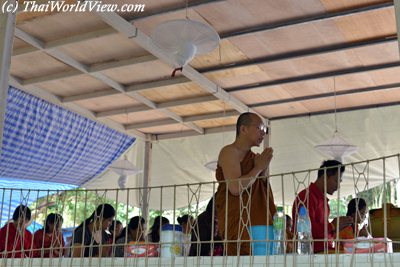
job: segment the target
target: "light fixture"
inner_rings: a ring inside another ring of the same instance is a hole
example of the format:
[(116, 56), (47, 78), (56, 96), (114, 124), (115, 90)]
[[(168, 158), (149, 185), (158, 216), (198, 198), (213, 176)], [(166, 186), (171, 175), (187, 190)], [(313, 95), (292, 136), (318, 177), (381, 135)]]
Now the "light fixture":
[(132, 163), (125, 158), (125, 159), (115, 161), (110, 165), (109, 170), (113, 171), (120, 175), (119, 179), (118, 180), (118, 186), (121, 188), (125, 188), (126, 184), (127, 178), (129, 175), (133, 175), (141, 173), (143, 171), (138, 168)]
[(216, 172), (218, 162), (217, 160), (213, 160), (208, 162), (204, 165), (207, 169), (208, 169), (214, 172), (215, 170)]
[(358, 147), (350, 144), (342, 137), (340, 135), (338, 132), (335, 132), (333, 137), (325, 141), (320, 144), (315, 146), (315, 149), (322, 154), (330, 157), (338, 161), (343, 162), (343, 157), (350, 155), (354, 153), (358, 150)]
[(318, 145), (313, 147), (320, 153), (326, 156), (328, 156), (338, 161), (343, 162), (343, 157), (350, 155), (354, 153), (358, 150), (358, 147), (349, 143), (339, 134), (337, 124), (337, 118), (336, 95), (336, 80), (334, 76), (334, 99), (335, 109), (334, 113), (335, 119), (335, 131), (333, 137), (325, 141)]

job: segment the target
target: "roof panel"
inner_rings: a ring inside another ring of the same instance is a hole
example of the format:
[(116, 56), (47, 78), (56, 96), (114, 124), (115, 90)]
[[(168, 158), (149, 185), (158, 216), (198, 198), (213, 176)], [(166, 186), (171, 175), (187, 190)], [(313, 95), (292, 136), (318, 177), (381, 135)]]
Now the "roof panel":
[(203, 68), (212, 66), (216, 66), (224, 64), (246, 60), (248, 57), (241, 51), (231, 42), (227, 39), (225, 39), (220, 41), (219, 47), (215, 49), (210, 53), (205, 55), (199, 55), (194, 58), (189, 64), (195, 68)]
[(63, 12), (36, 18), (30, 21), (25, 21), (18, 25), (18, 28), (26, 32), (43, 41), (48, 42), (79, 34), (101, 29), (107, 26), (95, 12)]
[(152, 121), (160, 120), (169, 118), (169, 117), (159, 111), (155, 110), (150, 110), (148, 111), (138, 112), (132, 113), (128, 113), (120, 115), (110, 116), (109, 118), (115, 121), (125, 125)]
[(229, 70), (216, 71), (205, 74), (205, 76), (216, 83), (223, 88), (235, 87), (239, 85), (247, 84), (251, 84), (264, 81), (272, 79), (270, 75), (262, 70), (259, 66), (255, 65), (237, 68), (227, 69)]
[[(300, 114), (305, 114), (319, 112), (329, 111), (333, 112), (335, 108), (335, 101), (334, 97), (328, 97), (324, 98), (314, 99), (292, 103), (288, 103), (255, 108), (259, 112), (264, 115), (268, 115), (271, 117), (269, 118), (290, 116)], [(395, 88), (380, 91), (360, 93), (348, 95), (339, 95), (336, 99), (336, 108), (339, 109), (353, 108), (378, 105), (383, 104), (396, 102), (400, 102), (400, 88)]]
[(400, 82), (400, 77), (399, 75), (400, 71), (400, 67), (395, 67), (397, 68), (390, 68), (378, 70), (373, 72), (369, 72), (369, 74), (376, 84), (384, 84), (395, 83)]
[(292, 98), (292, 95), (285, 90), (284, 87), (280, 86), (272, 86), (270, 87), (264, 87), (254, 90), (248, 90), (233, 92), (231, 94), (248, 105), (253, 104), (283, 99), (287, 99)]
[(168, 101), (186, 99), (186, 98), (203, 96), (210, 95), (209, 93), (204, 91), (201, 87), (194, 83), (190, 82), (172, 86), (166, 86), (149, 90), (141, 91), (139, 94), (157, 103), (167, 102)]
[(171, 133), (180, 132), (191, 131), (192, 129), (182, 124), (171, 124), (173, 125), (167, 125), (154, 127), (144, 128), (139, 130), (150, 134), (160, 134)]
[(392, 42), (388, 43), (379, 45), (374, 45), (368, 46), (353, 50), (353, 52), (357, 55), (358, 59), (362, 62), (363, 65), (369, 65), (381, 63), (399, 61), (399, 49), (398, 42)]
[(13, 50), (29, 47), (30, 47), (30, 45), (16, 37), (14, 37), (13, 42)]
[(120, 83), (125, 84), (131, 84), (140, 82), (157, 80), (161, 78), (165, 78), (170, 77), (173, 70), (173, 68), (165, 64), (160, 61), (156, 60), (157, 61), (151, 61), (129, 66), (112, 69), (103, 71), (103, 73), (112, 79)]
[(346, 16), (334, 19), (334, 21), (337, 26), (348, 41), (354, 41), (375, 38), (378, 36), (383, 36), (396, 35), (396, 25), (394, 8), (387, 8), (385, 9), (375, 10), (367, 12), (351, 15), (353, 16)]
[(238, 115), (233, 117), (226, 117), (218, 119), (207, 120), (201, 121), (196, 121), (195, 124), (200, 127), (206, 129), (218, 127), (225, 126), (235, 125), (237, 120)]
[(127, 95), (121, 94), (117, 95), (115, 95), (104, 97), (100, 97), (88, 100), (86, 100), (76, 101), (76, 103), (85, 108), (89, 110), (94, 112), (98, 112), (109, 111), (109, 110), (125, 108), (131, 107), (139, 104), (139, 102), (131, 97)]
[(217, 112), (221, 112), (233, 110), (233, 108), (228, 104), (226, 104), (220, 100), (215, 100), (217, 101), (213, 101), (188, 105), (171, 108), (169, 110), (181, 116), (188, 116), (204, 114)]
[(283, 53), (305, 49), (320, 47), (329, 44), (346, 42), (346, 40), (340, 31), (332, 21), (322, 21), (320, 22), (300, 24), (272, 30), (260, 32), (249, 36), (248, 35), (232, 38), (231, 42), (237, 46), (246, 55), (251, 58), (255, 58), (268, 55)]
[(101, 63), (111, 61), (115, 61), (128, 58), (141, 56), (148, 55), (148, 52), (130, 40), (129, 40), (121, 34), (115, 33), (96, 38), (82, 42), (76, 43), (69, 45), (65, 46), (59, 49), (80, 62), (86, 64), (90, 64)]
[(59, 79), (43, 83), (40, 84), (40, 87), (58, 96), (65, 97), (77, 95), (99, 91), (110, 89), (109, 87), (99, 80), (87, 75), (82, 74), (82, 75), (75, 76), (67, 78)]
[(44, 75), (62, 72), (67, 71), (73, 69), (65, 64), (50, 56), (43, 52), (39, 51), (35, 51), (35, 52), (18, 56), (19, 57), (12, 57), (10, 70), (11, 74), (15, 76), (23, 79), (27, 79), (39, 77)]
[[(152, 16), (148, 18), (140, 19), (139, 20), (134, 22), (136, 27), (146, 34), (150, 36), (155, 27), (159, 24), (165, 22), (169, 20), (181, 19), (185, 19), (186, 17), (186, 11), (184, 10), (180, 10), (178, 11), (170, 12), (162, 14), (156, 16)], [(188, 9), (187, 15), (191, 20), (195, 20), (200, 21), (204, 23), (208, 23), (207, 21), (203, 19), (204, 18), (192, 9)], [(207, 5), (206, 8), (211, 9), (209, 8), (214, 8), (219, 4), (217, 3), (212, 5)], [(163, 2), (161, 1), (156, 1), (159, 2)]]
[(289, 104), (283, 104), (270, 106), (254, 108), (254, 109), (262, 115), (268, 118), (272, 118), (276, 117), (285, 116), (288, 114), (292, 115), (308, 113), (309, 111), (308, 109), (304, 107), (301, 103), (291, 103)]
[[(349, 108), (363, 106), (388, 103), (391, 102), (400, 101), (400, 88), (396, 88), (394, 89), (384, 90), (377, 92), (370, 92), (341, 96), (337, 96), (336, 103), (337, 109)], [(334, 100), (333, 96), (328, 98), (320, 99), (304, 101), (301, 103), (311, 112), (316, 112), (326, 110), (333, 110), (335, 107)]]
[(319, 0), (282, 0), (278, 1), (274, 0), (267, 0), (237, 1), (232, 0), (228, 1), (224, 1), (213, 6), (215, 8), (200, 7), (195, 10), (204, 17), (219, 32), (228, 32), (234, 29), (241, 29), (257, 25), (287, 20), (291, 18), (296, 18), (312, 14), (324, 12), (325, 10)]
[(327, 10), (332, 11), (344, 10), (357, 7), (375, 4), (384, 3), (389, 1), (385, 0), (350, 0), (352, 1), (344, 0), (320, 0), (321, 2)]

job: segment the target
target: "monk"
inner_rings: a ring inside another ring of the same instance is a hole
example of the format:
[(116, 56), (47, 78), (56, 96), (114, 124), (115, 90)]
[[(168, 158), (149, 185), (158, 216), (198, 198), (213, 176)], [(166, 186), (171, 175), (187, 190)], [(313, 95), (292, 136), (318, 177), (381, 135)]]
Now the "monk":
[(250, 255), (251, 251), (249, 242), (250, 238), (248, 227), (252, 225), (273, 225), (272, 217), (275, 213), (276, 209), (270, 185), (267, 179), (255, 178), (259, 176), (264, 176), (273, 156), (273, 152), (272, 148), (267, 148), (260, 154), (256, 154), (251, 151), (252, 146), (260, 146), (264, 139), (267, 129), (260, 117), (253, 113), (248, 112), (240, 115), (237, 121), (236, 128), (236, 138), (234, 142), (226, 146), (220, 151), (216, 173), (216, 178), (220, 183), (215, 197), (216, 205), (216, 211), (218, 218), (219, 232), (220, 236), (228, 242), (225, 248), (225, 254), (230, 255)]

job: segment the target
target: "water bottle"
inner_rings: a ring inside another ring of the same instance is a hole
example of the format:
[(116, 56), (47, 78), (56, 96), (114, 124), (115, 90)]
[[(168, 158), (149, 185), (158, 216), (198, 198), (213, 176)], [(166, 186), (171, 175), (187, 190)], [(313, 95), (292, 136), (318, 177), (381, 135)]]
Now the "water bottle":
[(298, 254), (303, 255), (313, 254), (312, 242), (311, 223), (308, 215), (307, 210), (304, 206), (301, 206), (298, 215), (297, 222), (296, 226), (297, 226), (297, 235), (298, 240), (297, 249)]
[(284, 254), (285, 252), (285, 228), (286, 230), (285, 223), (285, 215), (282, 207), (278, 207), (276, 212), (273, 218), (274, 234), (274, 240), (277, 240), (274, 242), (273, 249), (273, 254)]

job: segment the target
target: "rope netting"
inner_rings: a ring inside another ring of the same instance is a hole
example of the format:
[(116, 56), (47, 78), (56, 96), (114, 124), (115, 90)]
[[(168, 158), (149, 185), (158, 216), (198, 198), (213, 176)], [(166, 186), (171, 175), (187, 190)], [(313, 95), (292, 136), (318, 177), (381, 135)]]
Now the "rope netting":
[[(297, 211), (303, 206), (309, 211), (315, 209), (315, 190), (311, 185), (315, 183), (319, 169), (315, 169), (254, 178), (230, 180), (229, 181), (121, 189), (93, 190), (78, 189), (65, 191), (18, 189), (0, 189), (1, 208), (0, 217), (2, 222), (0, 236), (1, 266), (201, 266), (205, 265), (216, 266), (343, 266), (391, 266), (400, 263), (400, 254), (394, 253), (400, 245), (400, 229), (393, 224), (400, 222), (400, 211), (389, 205), (394, 193), (387, 188), (390, 180), (399, 179), (400, 154), (345, 165), (344, 175), (335, 175), (337, 180), (327, 179), (330, 175), (330, 168), (322, 169), (324, 183), (319, 204), (314, 214), (308, 214), (311, 220), (312, 233), (311, 246), (315, 251), (305, 255), (297, 254), (298, 236), (296, 230)], [(294, 226), (285, 228), (284, 239), (276, 240), (267, 233), (272, 230), (275, 206), (283, 206), (285, 215), (291, 216)], [(343, 238), (340, 223), (343, 213), (342, 202), (355, 198), (355, 218), (360, 218), (352, 224), (353, 238)], [(360, 210), (361, 198), (376, 185), (380, 186), (380, 203), (365, 203), (370, 210)], [(284, 242), (285, 252), (276, 256), (270, 249), (278, 242)], [(263, 238), (254, 238), (254, 226), (261, 226), (266, 232)], [(239, 189), (239, 196), (234, 196), (228, 189), (235, 183)], [(263, 255), (257, 254), (255, 243), (267, 247)], [(117, 230), (117, 223), (110, 224), (118, 218), (125, 228), (120, 234)], [(135, 208), (128, 205), (133, 198), (141, 205)], [(177, 195), (186, 197), (186, 203), (177, 203)], [(364, 228), (369, 237), (360, 237)], [(323, 214), (320, 222), (312, 217)], [(318, 227), (322, 236), (316, 237), (315, 232)], [(31, 222), (43, 223), (32, 228)], [(334, 182), (338, 189), (330, 192)], [(338, 174), (341, 166), (333, 167)], [(371, 210), (380, 206), (387, 208)], [(11, 214), (6, 219), (4, 214)], [(266, 195), (257, 196), (261, 192)]]

